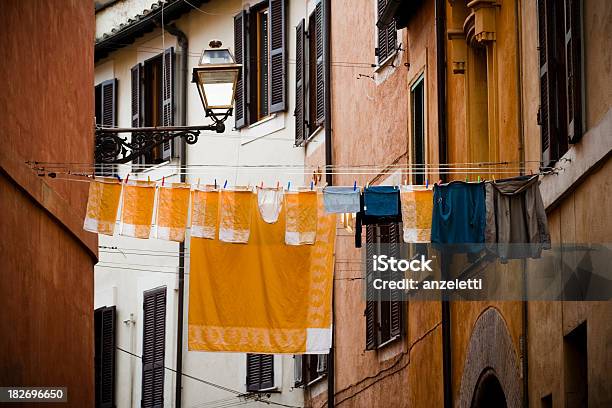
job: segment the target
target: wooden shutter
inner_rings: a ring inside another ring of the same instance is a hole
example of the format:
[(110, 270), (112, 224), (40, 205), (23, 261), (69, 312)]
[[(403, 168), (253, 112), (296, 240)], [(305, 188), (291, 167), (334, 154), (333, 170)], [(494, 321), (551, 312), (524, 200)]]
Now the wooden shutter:
[(102, 82), (100, 85), (101, 87), (101, 123), (103, 127), (115, 127), (117, 124), (116, 118), (117, 92), (117, 79), (113, 79)]
[[(400, 290), (390, 290), (390, 311), (389, 326), (390, 338), (401, 335), (402, 333), (402, 314), (402, 302)], [(389, 254), (397, 259), (401, 259), (400, 246), (400, 230), (399, 223), (389, 223)], [(393, 280), (398, 280), (402, 278), (403, 273), (399, 271), (390, 273)]]
[(575, 143), (579, 141), (582, 135), (582, 120), (581, 61), (581, 13), (579, 0), (565, 0), (565, 43), (566, 65), (567, 118), (567, 125), (568, 139), (571, 143)]
[(243, 10), (234, 16), (234, 50), (236, 63), (243, 64), (236, 84), (235, 97), (235, 128), (238, 129), (245, 127), (247, 124), (247, 92), (248, 74), (247, 39), (247, 12)]
[(163, 287), (144, 292), (143, 311), (143, 340), (142, 363), (142, 395), (141, 406), (144, 408), (163, 408), (164, 381), (165, 333), (166, 309), (166, 288)]
[(274, 356), (267, 354), (247, 354), (247, 391), (258, 391), (273, 388), (274, 386)]
[(552, 82), (550, 65), (552, 61), (552, 54), (551, 50), (553, 46), (549, 41), (552, 28), (549, 25), (550, 16), (548, 12), (547, 2), (551, 0), (538, 0), (538, 27), (539, 49), (540, 83), (540, 108), (538, 117), (538, 121), (541, 127), (541, 145), (543, 166), (549, 166), (556, 158), (557, 144), (556, 126), (554, 122), (553, 98), (551, 98), (553, 84)]
[(373, 265), (372, 257), (375, 253), (376, 247), (376, 242), (375, 225), (366, 225), (366, 286), (366, 307), (365, 311), (366, 329), (366, 350), (372, 350), (376, 349), (378, 337), (377, 322), (377, 306), (378, 302), (374, 300), (375, 292), (372, 285), (372, 279)]
[[(142, 71), (142, 64), (139, 63), (131, 68), (131, 119), (132, 127), (142, 127)], [(145, 164), (145, 156), (141, 155), (133, 159), (133, 164)]]
[(96, 371), (95, 376), (95, 406), (98, 408), (113, 408), (115, 404), (114, 392), (115, 384), (115, 330), (116, 332), (115, 306), (110, 307), (103, 307), (95, 310), (95, 346), (95, 367)]
[(303, 18), (296, 28), (296, 86), (295, 93), (296, 97), (294, 117), (295, 115), (295, 145), (298, 146), (304, 142), (307, 136), (307, 127), (305, 111), (306, 100), (305, 83), (305, 39), (305, 21)]
[(278, 112), (286, 110), (286, 85), (287, 81), (286, 58), (286, 0), (269, 0), (270, 38), (270, 90), (269, 94), (270, 98), (270, 113)]
[[(174, 48), (172, 47), (163, 51), (162, 60), (162, 126), (174, 126), (174, 87), (175, 57)], [(172, 144), (170, 140), (163, 143), (162, 152), (162, 160), (170, 160), (172, 156)]]
[(316, 96), (316, 126), (323, 124), (325, 117), (325, 108), (324, 104), (325, 100), (324, 96), (325, 88), (324, 59), (324, 36), (323, 23), (324, 19), (322, 1), (319, 1), (315, 8), (315, 20), (316, 56), (316, 76), (315, 80)]
[[(377, 46), (375, 54), (377, 55), (379, 65), (385, 61), (390, 56), (394, 53), (397, 45), (397, 33), (395, 20), (394, 20), (386, 26), (378, 28), (377, 33)], [(381, 17), (388, 2), (388, 0), (377, 0), (377, 21), (380, 21)]]

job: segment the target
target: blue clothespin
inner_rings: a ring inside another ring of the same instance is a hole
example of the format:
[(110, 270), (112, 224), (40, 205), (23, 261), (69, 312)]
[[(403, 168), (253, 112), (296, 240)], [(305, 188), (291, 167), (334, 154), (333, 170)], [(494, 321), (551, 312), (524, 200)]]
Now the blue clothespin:
[(119, 176), (120, 175), (116, 175), (116, 177), (121, 184), (122, 180)]
[(225, 189), (227, 185), (227, 180), (225, 180), (223, 188)]
[(314, 186), (314, 182), (312, 181), (311, 180), (310, 187), (311, 191), (312, 191)]
[(288, 181), (287, 190), (288, 192), (290, 189), (290, 187), (291, 183), (292, 182)]
[(426, 180), (426, 189), (427, 189), (429, 185), (429, 181), (427, 178)]
[(355, 192), (357, 188), (357, 183), (355, 179), (353, 189)]

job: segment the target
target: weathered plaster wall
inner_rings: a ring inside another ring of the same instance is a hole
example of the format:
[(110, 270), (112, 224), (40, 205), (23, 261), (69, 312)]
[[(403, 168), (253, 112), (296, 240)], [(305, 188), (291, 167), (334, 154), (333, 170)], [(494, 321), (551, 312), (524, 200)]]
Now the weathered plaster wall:
[(68, 406), (80, 407), (93, 406), (94, 393), (93, 344), (93, 265), (96, 261), (97, 243), (95, 236), (83, 232), (81, 227), (87, 195), (87, 184), (48, 179), (45, 183), (36, 176), (24, 162), (30, 160), (53, 162), (91, 163), (93, 155), (93, 53), (94, 19), (93, 3), (71, 0), (59, 7), (54, 3), (31, 1), (4, 1), (0, 10), (0, 34), (4, 45), (0, 53), (0, 74), (5, 80), (0, 99), (0, 145), (0, 235), (0, 260), (2, 278), (0, 282), (0, 303), (3, 311), (0, 315), (0, 380), (1, 386), (67, 386)]

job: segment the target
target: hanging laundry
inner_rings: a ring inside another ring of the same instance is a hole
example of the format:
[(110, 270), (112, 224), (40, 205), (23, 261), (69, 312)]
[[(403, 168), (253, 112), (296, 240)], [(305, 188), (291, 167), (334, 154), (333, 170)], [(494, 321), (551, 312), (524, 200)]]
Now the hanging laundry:
[(89, 184), (89, 194), (85, 219), (83, 228), (88, 231), (113, 236), (122, 188), (121, 184), (118, 180), (109, 178), (97, 178)]
[(539, 187), (538, 175), (533, 176), (523, 176), (486, 183), (486, 219), (485, 240), (487, 247), (503, 259), (513, 259), (530, 257), (539, 259), (542, 249), (550, 249), (550, 238), (547, 219)]
[(336, 215), (325, 215), (322, 199), (318, 210), (317, 237), (314, 245), (290, 246), (285, 244), (285, 206), (281, 211), (278, 222), (269, 224), (259, 217), (253, 217), (249, 245), (235, 245), (208, 239), (192, 238), (190, 248), (190, 273), (188, 323), (188, 348), (195, 351), (304, 354), (327, 354), (331, 345), (333, 262), (336, 228)]
[[(365, 188), (360, 200), (360, 204), (361, 210), (356, 214), (355, 231), (355, 248), (361, 248), (362, 244), (362, 226), (367, 225), (385, 223), (397, 223), (402, 221), (400, 209), (400, 199), (399, 190), (391, 186), (374, 186)], [(368, 211), (366, 203), (366, 197), (370, 203), (370, 208), (375, 211)], [(387, 215), (377, 215), (379, 214), (389, 214)], [(365, 191), (369, 191), (368, 195)]]
[[(431, 235), (432, 242), (442, 244), (479, 244), (484, 242), (484, 233), (486, 220), (484, 183), (467, 183), (459, 181), (454, 181), (448, 184), (435, 185), (434, 190)], [(483, 248), (478, 245), (465, 246), (466, 251), (475, 252)]]
[(399, 190), (392, 186), (371, 186), (364, 189), (364, 212), (366, 216), (394, 216), (398, 215), (400, 211), (399, 196)]
[(285, 242), (289, 245), (295, 245), (314, 244), (316, 237), (317, 219), (318, 213), (317, 209), (318, 193), (315, 191), (309, 191), (287, 192), (285, 195), (286, 225)]
[(273, 223), (277, 222), (282, 207), (283, 199), (283, 192), (282, 188), (269, 188), (257, 187), (257, 196), (259, 212), (263, 220), (268, 223)]
[(249, 190), (240, 188), (235, 190), (222, 190), (220, 193), (219, 206), (220, 204), (219, 219), (219, 240), (231, 243), (246, 243), (249, 241), (252, 213), (255, 195)]
[(121, 235), (126, 236), (145, 239), (149, 238), (150, 234), (156, 190), (154, 182), (142, 181), (129, 181), (123, 188), (122, 212), (121, 219)]
[(360, 209), (360, 190), (353, 187), (329, 186), (324, 188), (323, 193), (325, 211), (329, 213), (357, 213)]
[(433, 191), (423, 186), (401, 186), (400, 193), (401, 208), (403, 228), (403, 238), (405, 243), (426, 243), (431, 242), (431, 226), (433, 203)]
[(191, 214), (191, 237), (205, 238), (210, 239), (215, 239), (217, 227), (218, 213), (219, 193), (215, 186), (211, 185), (201, 187), (197, 187), (192, 191)]
[(179, 242), (184, 242), (186, 229), (188, 220), (190, 193), (190, 185), (183, 183), (174, 183), (169, 187), (158, 187), (158, 200), (156, 217), (157, 233), (156, 238), (161, 239)]

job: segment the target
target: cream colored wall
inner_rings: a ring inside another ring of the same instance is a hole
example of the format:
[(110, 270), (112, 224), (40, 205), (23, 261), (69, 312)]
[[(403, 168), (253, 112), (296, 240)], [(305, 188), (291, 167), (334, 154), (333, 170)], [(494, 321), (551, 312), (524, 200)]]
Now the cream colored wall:
[[(186, 178), (189, 183), (223, 183), (227, 179), (229, 187), (235, 184), (283, 184), (302, 185), (303, 176), (304, 148), (294, 148), (295, 63), (295, 28), (309, 6), (304, 1), (292, 0), (288, 4), (287, 45), (288, 56), (287, 110), (239, 131), (234, 129), (234, 116), (226, 120), (226, 133), (202, 132), (196, 145), (187, 146), (187, 166), (206, 165), (201, 167), (192, 167)], [(117, 345), (140, 356), (142, 345), (142, 291), (161, 285), (167, 285), (166, 354), (165, 366), (175, 368), (177, 304), (178, 245), (153, 239), (141, 240), (117, 236), (109, 237), (100, 236), (100, 245), (142, 250), (168, 256), (99, 253), (101, 266), (96, 266), (95, 281), (96, 306), (116, 304), (118, 326)], [(138, 39), (133, 44), (118, 50), (96, 64), (95, 73), (96, 84), (107, 79), (118, 78), (118, 126), (131, 127), (131, 92), (130, 69), (136, 64), (161, 53), (163, 49), (173, 46), (178, 53), (176, 38), (158, 29)], [(243, 7), (240, 0), (212, 1), (184, 15), (173, 23), (186, 34), (189, 41), (189, 73), (196, 64), (202, 51), (212, 39), (218, 39), (233, 52), (233, 16)], [(189, 300), (187, 295), (185, 305), (183, 367), (184, 373), (246, 393), (246, 355), (239, 353), (208, 353), (187, 351), (187, 313)], [(140, 406), (141, 361), (117, 351), (117, 406)], [(279, 392), (272, 392), (270, 400), (294, 406), (303, 406), (303, 390), (293, 388), (293, 357), (277, 355), (275, 359), (275, 382)], [(183, 405), (190, 407), (227, 398), (239, 400), (227, 392), (185, 377), (183, 381)], [(199, 125), (211, 123), (206, 117), (195, 86), (189, 82), (187, 88), (187, 125)], [(98, 15), (100, 22), (99, 31), (106, 29), (122, 19), (142, 6), (140, 1), (124, 0), (113, 16), (112, 7)], [(131, 174), (130, 178), (159, 180), (164, 175), (168, 182), (179, 180), (178, 158), (137, 175)], [(166, 406), (174, 406), (175, 375), (166, 369), (164, 398)], [(294, 166), (298, 168), (264, 170), (230, 167), (261, 164), (273, 164)], [(187, 257), (185, 291), (189, 290), (189, 258)], [(120, 176), (124, 177), (131, 165), (120, 166)], [(135, 324), (122, 322), (134, 316)], [(176, 68), (180, 68), (180, 56), (177, 55)], [(177, 81), (175, 85), (177, 94), (181, 83)], [(252, 402), (246, 406), (266, 405)], [(128, 270), (124, 268), (144, 269), (149, 271)], [(124, 269), (110, 268), (110, 264)]]

